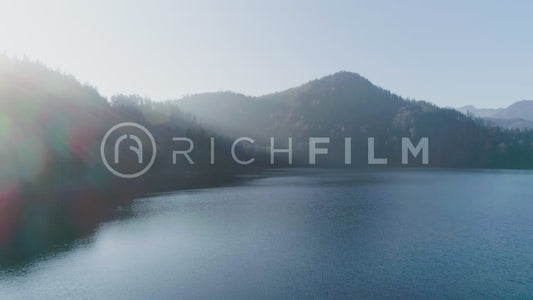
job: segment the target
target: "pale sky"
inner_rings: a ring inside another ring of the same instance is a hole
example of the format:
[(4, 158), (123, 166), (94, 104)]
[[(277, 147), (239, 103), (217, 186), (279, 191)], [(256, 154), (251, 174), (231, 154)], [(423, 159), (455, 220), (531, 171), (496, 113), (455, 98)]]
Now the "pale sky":
[(523, 99), (533, 99), (533, 1), (443, 1), (439, 4), (426, 1), (164, 1), (48, 1), (0, 0), (0, 53), (24, 55), (75, 76), (81, 81), (95, 86), (106, 98), (117, 93), (136, 94), (162, 100), (199, 92), (230, 90), (250, 95), (259, 95), (285, 89), (342, 70), (357, 72), (378, 85), (402, 96), (429, 101), (442, 106), (460, 106), (471, 104), (480, 107), (501, 107)]

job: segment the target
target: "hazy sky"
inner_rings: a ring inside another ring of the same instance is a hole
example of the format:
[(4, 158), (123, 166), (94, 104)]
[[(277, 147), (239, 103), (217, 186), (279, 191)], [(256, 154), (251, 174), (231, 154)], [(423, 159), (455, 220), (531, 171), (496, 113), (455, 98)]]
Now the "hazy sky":
[(470, 104), (482, 107), (504, 106), (521, 99), (533, 99), (533, 1), (443, 1), (439, 4), (428, 1), (189, 1), (42, 1), (0, 0), (0, 52), (27, 56), (74, 75), (80, 80), (94, 85), (105, 96), (121, 93), (134, 93), (161, 100), (204, 91), (231, 90), (252, 95), (259, 95), (288, 88), (340, 70), (356, 71), (378, 85), (406, 97), (427, 100), (442, 106), (459, 106)]

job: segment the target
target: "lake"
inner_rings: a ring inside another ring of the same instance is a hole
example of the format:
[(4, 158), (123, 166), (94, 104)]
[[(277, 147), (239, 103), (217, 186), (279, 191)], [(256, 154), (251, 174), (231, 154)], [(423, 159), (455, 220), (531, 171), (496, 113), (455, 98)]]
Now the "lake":
[(144, 299), (165, 298), (283, 298), (303, 297), (338, 298), (388, 298), (393, 297), (424, 298), (533, 298), (533, 171), (392, 170), (388, 171), (365, 171), (322, 169), (271, 170), (265, 176), (248, 178), (239, 185), (206, 189), (180, 191), (135, 200), (130, 207), (121, 208), (122, 217), (102, 224), (92, 236), (78, 241), (67, 249), (16, 268), (0, 270), (0, 299), (37, 298), (41, 299), (74, 298)]

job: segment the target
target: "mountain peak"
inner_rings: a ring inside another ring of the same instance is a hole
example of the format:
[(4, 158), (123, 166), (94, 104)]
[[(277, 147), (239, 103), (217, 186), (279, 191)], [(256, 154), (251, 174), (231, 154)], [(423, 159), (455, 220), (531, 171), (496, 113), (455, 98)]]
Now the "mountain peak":
[(519, 118), (531, 121), (533, 121), (533, 100), (522, 100), (512, 104), (503, 110), (494, 115), (494, 117), (504, 119), (517, 119)]
[(340, 84), (348, 84), (369, 85), (374, 86), (369, 80), (357, 73), (346, 71), (340, 71), (333, 74), (325, 76), (321, 78), (314, 80), (308, 83), (323, 82), (328, 82)]
[(533, 122), (533, 100), (521, 100), (510, 105), (504, 108), (491, 109), (475, 108), (474, 106), (470, 105), (459, 108), (457, 110), (465, 114), (470, 113), (477, 117), (483, 118), (487, 118), (498, 125), (509, 128), (532, 128), (531, 122)]
[(362, 76), (358, 73), (353, 72), (349, 71), (342, 70), (329, 75), (323, 77), (328, 77), (330, 76), (338, 78), (346, 78), (359, 79), (368, 80)]
[(518, 101), (510, 105), (508, 108), (513, 107), (522, 106), (526, 106), (533, 105), (533, 100), (521, 100), (519, 101)]
[(277, 98), (281, 97), (288, 98), (296, 94), (305, 93), (311, 93), (315, 94), (328, 91), (344, 91), (345, 93), (349, 93), (358, 91), (360, 93), (369, 93), (382, 89), (376, 86), (367, 79), (357, 73), (346, 71), (341, 71), (316, 79), (310, 81), (302, 85), (282, 91), (262, 96), (262, 98)]

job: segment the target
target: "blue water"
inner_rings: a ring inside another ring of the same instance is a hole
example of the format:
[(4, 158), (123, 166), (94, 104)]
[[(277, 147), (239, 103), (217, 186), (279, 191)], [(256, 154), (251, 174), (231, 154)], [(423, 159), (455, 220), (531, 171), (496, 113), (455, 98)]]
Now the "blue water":
[(239, 186), (175, 192), (136, 200), (125, 217), (103, 224), (92, 237), (81, 240), (72, 248), (19, 268), (0, 271), (0, 298), (31, 298), (46, 299), (69, 298), (140, 299), (169, 298), (290, 298), (294, 297), (365, 298), (417, 297), (432, 298), (533, 298), (533, 172), (517, 171), (349, 171), (316, 169), (271, 172), (268, 177), (251, 179)]

